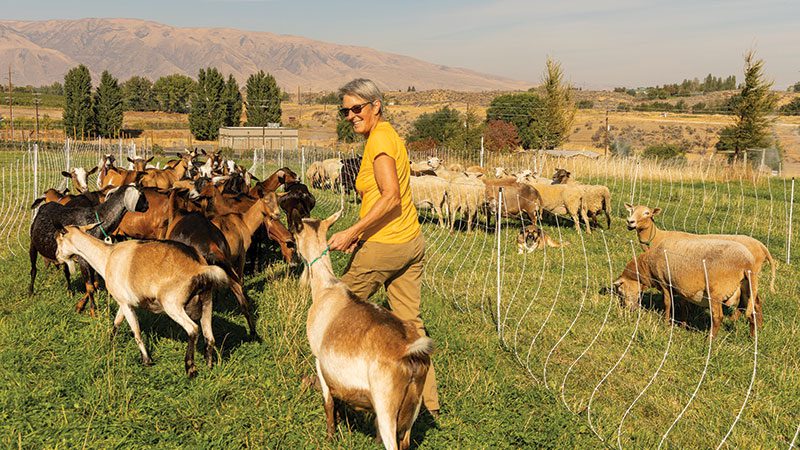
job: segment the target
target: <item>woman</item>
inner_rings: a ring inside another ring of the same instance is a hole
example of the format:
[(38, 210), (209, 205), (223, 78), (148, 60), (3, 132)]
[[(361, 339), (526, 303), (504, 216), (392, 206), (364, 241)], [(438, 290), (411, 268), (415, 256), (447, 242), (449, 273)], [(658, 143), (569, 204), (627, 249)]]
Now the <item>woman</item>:
[[(356, 180), (356, 188), (362, 200), (359, 220), (350, 227), (331, 236), (328, 242), (330, 249), (353, 253), (342, 279), (357, 297), (365, 301), (384, 285), (391, 310), (402, 320), (412, 321), (421, 335), (427, 335), (420, 316), (421, 278), (423, 268), (424, 242), (418, 221), (417, 211), (412, 202), (409, 182), (410, 166), (407, 151), (402, 140), (389, 123), (384, 120), (385, 107), (380, 90), (370, 79), (356, 79), (343, 86), (339, 92), (342, 102), (341, 115), (352, 123), (354, 131), (367, 138), (362, 161)], [(423, 390), (423, 402), (433, 417), (438, 417), (439, 407), (434, 368), (431, 364)]]

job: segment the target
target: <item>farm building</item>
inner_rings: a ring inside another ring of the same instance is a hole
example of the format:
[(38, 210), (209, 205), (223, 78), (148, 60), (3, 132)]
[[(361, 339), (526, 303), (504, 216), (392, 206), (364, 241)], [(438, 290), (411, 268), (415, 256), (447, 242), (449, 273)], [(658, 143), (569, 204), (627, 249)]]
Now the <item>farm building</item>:
[(266, 127), (222, 127), (219, 131), (219, 147), (227, 147), (236, 150), (267, 149), (276, 149), (295, 150), (299, 148), (298, 134), (298, 130), (294, 128), (288, 128), (277, 126), (268, 126)]

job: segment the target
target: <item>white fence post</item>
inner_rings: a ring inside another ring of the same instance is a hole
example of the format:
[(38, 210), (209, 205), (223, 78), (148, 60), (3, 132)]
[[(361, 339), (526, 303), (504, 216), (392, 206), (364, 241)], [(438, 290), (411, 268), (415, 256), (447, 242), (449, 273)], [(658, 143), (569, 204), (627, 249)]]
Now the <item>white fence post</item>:
[(70, 154), (70, 140), (68, 137), (65, 144), (65, 152), (66, 166), (66, 170), (69, 171), (71, 167)]
[(484, 140), (483, 136), (481, 136), (481, 140), (480, 159), (480, 167), (484, 167)]
[(284, 148), (282, 144), (280, 152), (280, 162), (279, 166), (280, 168), (284, 167)]
[(38, 197), (39, 192), (38, 185), (38, 164), (39, 156), (38, 147), (38, 143), (34, 143), (33, 149), (33, 153), (34, 185), (34, 198)]
[(496, 228), (497, 238), (497, 270), (496, 268), (497, 284), (496, 298), (497, 306), (497, 327), (498, 337), (501, 335), (501, 320), (500, 316), (501, 312), (501, 225), (503, 198), (503, 189), (502, 187), (498, 189), (497, 220)]
[(789, 222), (788, 226), (787, 249), (787, 258), (786, 260), (787, 264), (790, 264), (791, 241), (792, 239), (792, 228), (793, 206), (794, 190), (795, 180), (796, 179), (792, 178), (791, 188), (791, 192), (789, 210)]
[(305, 173), (305, 165), (306, 161), (305, 156), (305, 146), (301, 147), (301, 181), (304, 185), (305, 183), (305, 177), (304, 179)]

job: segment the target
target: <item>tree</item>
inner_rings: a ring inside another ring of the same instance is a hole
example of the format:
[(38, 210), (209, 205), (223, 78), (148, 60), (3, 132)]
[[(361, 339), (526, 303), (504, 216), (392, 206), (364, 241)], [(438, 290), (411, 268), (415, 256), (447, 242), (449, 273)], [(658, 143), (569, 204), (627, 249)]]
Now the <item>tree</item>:
[(351, 123), (347, 120), (345, 118), (339, 117), (336, 128), (337, 134), (337, 138), (338, 142), (348, 143), (352, 143), (356, 141), (358, 136), (355, 132)]
[(191, 111), (189, 115), (190, 130), (195, 138), (199, 140), (217, 140), (219, 133), (219, 128), (223, 125), (226, 114), (226, 110), (223, 98), (225, 83), (221, 73), (216, 68), (200, 69), (197, 84), (191, 98)]
[(238, 127), (241, 123), (241, 118), (243, 106), (242, 101), (242, 96), (237, 82), (233, 75), (230, 75), (225, 85), (223, 95), (223, 100), (225, 107), (225, 115), (224, 126), (234, 126)]
[(780, 108), (780, 112), (785, 115), (793, 115), (795, 116), (800, 115), (800, 97), (797, 97), (789, 103), (785, 105)]
[(133, 76), (122, 84), (123, 102), (125, 110), (132, 111), (152, 111), (156, 110), (156, 103), (153, 91), (153, 83), (147, 78), (139, 76)]
[(790, 85), (789, 91), (791, 92), (800, 93), (800, 82), (798, 82), (791, 86)]
[(187, 113), (191, 110), (189, 102), (191, 94), (195, 87), (195, 81), (190, 77), (180, 74), (174, 74), (168, 76), (160, 77), (153, 86), (154, 95), (160, 111), (175, 113)]
[(91, 135), (95, 129), (95, 119), (92, 104), (92, 87), (91, 76), (87, 67), (81, 64), (68, 72), (65, 76), (64, 83), (65, 103), (62, 118), (65, 129), (68, 135), (74, 138), (78, 138)]
[(432, 113), (425, 113), (421, 115), (412, 123), (411, 130), (408, 137), (408, 142), (420, 141), (429, 138), (436, 142), (437, 145), (444, 145), (456, 137), (460, 130), (461, 124), (460, 113), (456, 110), (446, 106)]
[(731, 151), (734, 160), (741, 156), (742, 152), (750, 148), (766, 148), (772, 144), (772, 138), (770, 132), (770, 127), (772, 120), (768, 115), (774, 110), (777, 100), (777, 96), (771, 92), (772, 83), (764, 80), (763, 71), (763, 60), (756, 60), (753, 51), (748, 51), (745, 55), (745, 81), (741, 91), (731, 105), (735, 118), (734, 125), (723, 128), (720, 133), (720, 137), (715, 149), (722, 151), (726, 150)]
[(521, 145), (526, 148), (541, 148), (541, 119), (544, 103), (540, 97), (534, 93), (526, 92), (525, 93), (505, 94), (494, 98), (487, 110), (487, 122), (494, 120), (500, 120), (513, 124), (517, 129)]
[(490, 120), (486, 125), (484, 132), (484, 143), (486, 150), (494, 152), (508, 152), (514, 149), (520, 144), (520, 140), (516, 126), (512, 123), (500, 120)]
[(246, 111), (247, 117), (246, 126), (267, 126), (268, 123), (281, 123), (281, 104), (282, 92), (278, 87), (275, 78), (270, 74), (265, 74), (262, 69), (248, 78), (246, 85)]
[(94, 97), (94, 108), (98, 134), (103, 137), (117, 137), (122, 127), (123, 121), (123, 109), (122, 92), (117, 79), (112, 76), (108, 71), (104, 71), (101, 76), (101, 80)]
[(572, 86), (563, 82), (563, 73), (560, 63), (548, 58), (546, 62), (546, 68), (543, 78), (542, 89), (543, 93), (544, 113), (540, 120), (542, 124), (541, 147), (548, 149), (556, 148), (565, 142), (571, 130), (576, 111), (571, 92)]

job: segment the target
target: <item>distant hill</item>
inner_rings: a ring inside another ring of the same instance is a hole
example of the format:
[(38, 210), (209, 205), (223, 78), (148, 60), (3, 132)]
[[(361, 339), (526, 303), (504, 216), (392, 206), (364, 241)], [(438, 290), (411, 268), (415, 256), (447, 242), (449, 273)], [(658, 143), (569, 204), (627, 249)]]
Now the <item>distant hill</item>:
[(134, 75), (143, 75), (153, 80), (165, 75), (179, 73), (196, 77), (199, 69), (211, 66), (217, 67), (224, 75), (233, 74), (242, 84), (250, 74), (261, 69), (273, 74), (281, 86), (293, 93), (299, 85), (303, 91), (333, 90), (355, 77), (372, 78), (387, 90), (403, 90), (412, 85), (417, 89), (452, 89), (460, 91), (505, 90), (527, 89), (531, 83), (476, 72), (470, 70), (433, 64), (405, 56), (382, 52), (365, 47), (348, 46), (317, 41), (301, 37), (223, 28), (180, 28), (138, 19), (82, 19), (78, 20), (22, 21), (0, 21), (0, 72), (5, 73), (8, 65), (12, 65), (14, 84), (39, 86), (62, 80), (68, 69), (82, 63), (88, 67), (96, 83), (100, 73), (107, 69), (122, 81)]

